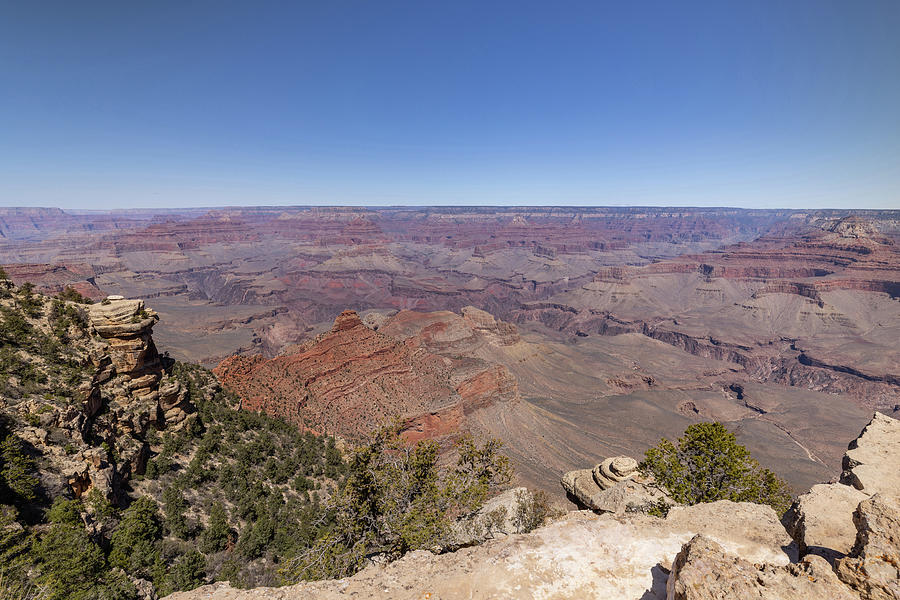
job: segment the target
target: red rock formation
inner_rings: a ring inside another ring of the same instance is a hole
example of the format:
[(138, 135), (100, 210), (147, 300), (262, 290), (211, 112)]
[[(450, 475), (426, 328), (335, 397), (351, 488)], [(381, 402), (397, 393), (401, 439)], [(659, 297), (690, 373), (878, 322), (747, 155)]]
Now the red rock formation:
[[(366, 327), (355, 311), (347, 310), (337, 317), (330, 331), (299, 347), (273, 359), (234, 356), (222, 362), (214, 371), (221, 382), (241, 396), (243, 408), (278, 415), (302, 427), (352, 438), (364, 435), (381, 422), (394, 417), (404, 418), (409, 438), (438, 437), (453, 433), (464, 425), (464, 415), (469, 411), (493, 402), (517, 398), (517, 382), (503, 366), (448, 359), (427, 350), (421, 337), (396, 338)], [(409, 321), (413, 314), (406, 311), (401, 320)]]

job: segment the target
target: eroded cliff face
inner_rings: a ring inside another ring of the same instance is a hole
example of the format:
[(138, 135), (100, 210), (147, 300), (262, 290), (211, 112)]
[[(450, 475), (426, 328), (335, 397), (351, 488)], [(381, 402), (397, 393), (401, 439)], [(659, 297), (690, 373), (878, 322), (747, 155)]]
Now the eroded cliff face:
[(880, 233), (873, 223), (855, 216), (827, 221), (807, 231), (785, 231), (697, 255), (686, 255), (644, 266), (600, 268), (589, 282), (552, 295), (543, 301), (527, 302), (511, 311), (510, 318), (517, 323), (535, 322), (579, 337), (636, 333), (664, 342), (691, 354), (739, 364), (748, 379), (845, 395), (867, 409), (877, 409), (889, 413), (900, 405), (900, 362), (895, 342), (900, 323), (897, 301), (900, 296), (900, 251), (892, 239)]
[[(152, 328), (159, 316), (145, 308), (142, 300), (113, 299), (89, 306), (59, 303), (48, 309), (49, 301), (43, 300), (45, 316), (35, 317), (31, 324), (34, 331), (48, 331), (51, 336), (65, 336), (71, 358), (59, 367), (37, 352), (24, 358), (45, 372), (47, 386), (73, 386), (70, 403), (48, 391), (43, 400), (28, 399), (17, 403), (7, 399), (8, 407), (31, 425), (16, 433), (49, 462), (41, 469), (42, 483), (52, 497), (71, 494), (78, 498), (94, 489), (113, 502), (119, 501), (122, 484), (133, 475), (142, 473), (151, 450), (148, 437), (151, 426), (158, 430), (181, 428), (192, 407), (181, 385), (166, 374), (166, 360), (158, 354), (152, 338)], [(66, 310), (82, 315), (84, 331), (60, 331), (53, 315)]]
[(487, 312), (470, 319), (454, 315), (455, 320), (429, 319), (419, 313), (403, 312), (391, 318), (367, 318), (368, 326), (355, 311), (348, 310), (339, 315), (330, 331), (273, 359), (234, 356), (222, 362), (214, 371), (222, 383), (241, 396), (243, 409), (263, 411), (286, 419), (304, 428), (356, 438), (366, 434), (379, 423), (396, 417), (404, 420), (407, 437), (411, 439), (436, 438), (457, 433), (464, 427), (467, 412), (489, 403), (515, 401), (518, 397), (516, 381), (505, 367), (477, 359), (446, 356), (437, 351), (437, 346), (473, 339), (482, 330), (501, 336), (514, 336), (514, 328), (500, 327)]
[[(155, 312), (146, 309), (142, 300), (115, 299), (90, 306), (90, 316), (93, 329), (107, 344), (111, 375), (118, 376), (110, 381), (115, 400), (122, 404), (136, 403), (148, 408), (148, 414), (163, 427), (178, 427), (184, 420), (187, 413), (186, 394), (179, 383), (166, 375), (162, 358), (158, 352), (152, 338), (152, 328), (159, 318)], [(107, 357), (101, 357), (100, 362), (104, 362)]]
[[(797, 547), (769, 506), (724, 501), (672, 509), (664, 519), (637, 513), (625, 514), (573, 512), (529, 534), (508, 536), (441, 556), (418, 550), (389, 565), (372, 565), (349, 579), (303, 583), (288, 587), (239, 590), (222, 583), (171, 595), (171, 600), (241, 600), (275, 598), (289, 600), (314, 597), (326, 600), (342, 598), (418, 600), (422, 598), (459, 599), (530, 599), (601, 598), (609, 600), (706, 600), (729, 598), (761, 598), (780, 600), (889, 599), (898, 597), (900, 551), (898, 489), (881, 490), (859, 503), (851, 517), (857, 536), (849, 555), (832, 564), (816, 553), (798, 557)], [(895, 470), (900, 458), (900, 430), (878, 415), (848, 451), (850, 470), (866, 465), (872, 470)], [(627, 478), (613, 485), (628, 484)], [(829, 511), (827, 504), (816, 510)]]

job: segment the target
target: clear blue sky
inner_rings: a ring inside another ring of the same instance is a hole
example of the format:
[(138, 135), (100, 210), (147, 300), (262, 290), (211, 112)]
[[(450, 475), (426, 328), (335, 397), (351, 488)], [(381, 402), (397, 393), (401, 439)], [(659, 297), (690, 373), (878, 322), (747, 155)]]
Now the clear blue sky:
[(94, 208), (280, 204), (387, 204), (694, 205), (900, 208), (900, 0), (835, 0), (602, 2), (324, 1), (314, 2), (0, 0), (0, 204)]

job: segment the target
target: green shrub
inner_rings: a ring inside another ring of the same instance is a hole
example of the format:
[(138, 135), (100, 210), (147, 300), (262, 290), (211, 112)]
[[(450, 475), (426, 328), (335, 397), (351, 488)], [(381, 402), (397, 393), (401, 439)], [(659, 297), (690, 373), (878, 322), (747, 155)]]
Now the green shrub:
[(200, 537), (200, 548), (202, 552), (209, 554), (221, 551), (227, 547), (232, 536), (232, 532), (228, 522), (228, 518), (226, 510), (224, 506), (221, 502), (215, 502), (212, 507), (209, 514), (209, 518), (207, 526), (203, 531)]
[(92, 542), (81, 523), (56, 522), (39, 538), (35, 546), (35, 556), (40, 566), (39, 582), (47, 586), (50, 590), (49, 599), (54, 600), (72, 599), (76, 600), (90, 598), (93, 590), (106, 566), (106, 562), (101, 548)]
[(80, 304), (92, 304), (93, 300), (84, 296), (75, 289), (69, 286), (67, 286), (56, 296), (59, 300), (72, 302)]
[(664, 438), (654, 447), (647, 450), (644, 461), (640, 465), (642, 470), (653, 475), (659, 483), (665, 487), (674, 500), (688, 505), (725, 499), (737, 502), (743, 501), (769, 504), (780, 515), (789, 507), (792, 499), (788, 485), (772, 472), (763, 468), (720, 422), (695, 424), (688, 427), (675, 444)]
[(37, 498), (38, 478), (33, 474), (34, 466), (32, 459), (25, 453), (21, 441), (14, 435), (6, 432), (4, 425), (0, 422), (0, 503), (20, 505), (32, 502)]
[(449, 541), (453, 521), (458, 516), (475, 512), (481, 507), (491, 489), (508, 482), (510, 475), (508, 459), (500, 454), (500, 442), (492, 439), (480, 445), (470, 438), (464, 438), (457, 443), (458, 459), (455, 469), (443, 470), (438, 467), (438, 445), (432, 441), (423, 441), (409, 448), (399, 434), (399, 423), (376, 431), (371, 442), (355, 449), (347, 467), (347, 477), (342, 487), (329, 501), (325, 509), (334, 526), (324, 531), (310, 548), (303, 551), (289, 561), (281, 573), (287, 581), (348, 576), (360, 569), (372, 554), (382, 553), (392, 560), (414, 549), (429, 549), (446, 545)]
[(541, 526), (551, 519), (559, 516), (564, 512), (553, 507), (547, 493), (542, 490), (535, 491), (521, 490), (516, 493), (516, 506), (513, 521), (517, 533), (528, 533)]
[(173, 590), (182, 591), (186, 591), (191, 590), (205, 583), (206, 569), (206, 561), (203, 555), (195, 550), (191, 550), (179, 558), (175, 563), (169, 575), (169, 585)]
[(124, 511), (122, 520), (111, 536), (111, 548), (109, 559), (111, 566), (121, 568), (132, 575), (153, 579), (153, 571), (159, 556), (158, 542), (162, 537), (163, 530), (157, 504), (150, 497), (142, 496)]

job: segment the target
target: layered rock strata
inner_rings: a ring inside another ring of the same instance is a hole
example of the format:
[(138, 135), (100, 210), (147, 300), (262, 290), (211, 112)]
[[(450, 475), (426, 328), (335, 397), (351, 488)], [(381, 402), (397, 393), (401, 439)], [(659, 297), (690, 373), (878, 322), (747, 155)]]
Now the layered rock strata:
[(561, 482), (569, 498), (580, 507), (600, 512), (623, 514), (627, 512), (646, 512), (652, 508), (664, 504), (670, 506), (676, 504), (665, 492), (654, 485), (652, 478), (643, 476), (638, 469), (638, 462), (630, 457), (620, 456), (606, 459), (591, 469), (584, 469), (567, 472), (562, 478)]
[[(214, 372), (221, 382), (240, 396), (244, 409), (262, 411), (281, 417), (301, 427), (358, 439), (380, 423), (393, 418), (401, 418), (408, 437), (413, 440), (442, 437), (464, 428), (467, 413), (486, 404), (517, 400), (517, 381), (504, 366), (478, 360), (454, 358), (432, 352), (433, 344), (452, 343), (474, 335), (475, 328), (499, 332), (497, 336), (511, 336), (510, 332), (479, 314), (477, 323), (460, 328), (446, 328), (442, 322), (408, 337), (400, 334), (398, 321), (405, 322), (412, 313), (404, 311), (392, 318), (367, 318), (365, 322), (355, 311), (347, 310), (337, 317), (331, 330), (274, 358), (234, 356), (220, 363)], [(453, 315), (458, 322), (466, 320)]]
[[(178, 382), (166, 376), (162, 360), (152, 339), (152, 328), (160, 318), (156, 312), (146, 309), (143, 300), (130, 300), (113, 296), (101, 303), (91, 305), (89, 312), (93, 329), (107, 344), (110, 370), (108, 374), (116, 387), (116, 398), (120, 404), (129, 404), (134, 401), (146, 407), (150, 421), (156, 421), (162, 426), (177, 426), (183, 422), (187, 414), (186, 393)], [(101, 357), (101, 363), (106, 362), (106, 357)]]
[[(143, 301), (112, 298), (102, 303), (89, 306), (63, 301), (41, 302), (41, 309), (23, 315), (32, 331), (43, 332), (49, 339), (63, 341), (67, 346), (65, 353), (33, 345), (20, 345), (15, 354), (43, 376), (43, 394), (31, 393), (23, 398), (17, 393), (0, 399), (4, 410), (16, 416), (16, 422), (25, 424), (15, 433), (33, 449), (39, 463), (41, 485), (48, 497), (80, 497), (94, 490), (114, 503), (122, 499), (122, 487), (133, 474), (141, 474), (151, 453), (150, 429), (182, 428), (192, 408), (186, 390), (165, 371), (168, 361), (159, 355), (152, 338), (152, 328), (159, 317), (144, 307)], [(12, 299), (0, 298), (4, 311), (11, 310)], [(69, 316), (68, 321), (61, 320), (60, 314)]]

